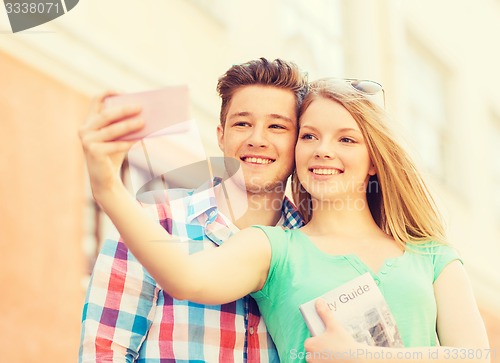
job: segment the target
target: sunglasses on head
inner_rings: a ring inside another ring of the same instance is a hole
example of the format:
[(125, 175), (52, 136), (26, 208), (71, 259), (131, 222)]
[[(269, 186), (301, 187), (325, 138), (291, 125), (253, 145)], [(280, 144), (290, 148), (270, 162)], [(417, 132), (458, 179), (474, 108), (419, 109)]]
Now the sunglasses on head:
[(380, 83), (370, 80), (366, 80), (346, 78), (325, 78), (321, 81), (336, 82), (345, 82), (357, 91), (362, 94), (372, 96), (377, 95), (381, 93), (382, 97), (382, 106), (385, 107), (385, 92), (382, 85)]

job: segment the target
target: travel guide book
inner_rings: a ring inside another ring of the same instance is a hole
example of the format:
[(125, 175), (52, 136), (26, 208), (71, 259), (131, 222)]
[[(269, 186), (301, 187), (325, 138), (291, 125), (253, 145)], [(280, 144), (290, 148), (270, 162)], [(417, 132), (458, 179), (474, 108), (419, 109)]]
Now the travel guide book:
[[(352, 335), (356, 341), (373, 346), (394, 347), (404, 347), (393, 316), (383, 296), (370, 273), (366, 273), (318, 297), (325, 300), (328, 306), (338, 320)], [(315, 299), (303, 304), (299, 307), (308, 328), (312, 336), (316, 336), (324, 332), (325, 327), (315, 308)]]

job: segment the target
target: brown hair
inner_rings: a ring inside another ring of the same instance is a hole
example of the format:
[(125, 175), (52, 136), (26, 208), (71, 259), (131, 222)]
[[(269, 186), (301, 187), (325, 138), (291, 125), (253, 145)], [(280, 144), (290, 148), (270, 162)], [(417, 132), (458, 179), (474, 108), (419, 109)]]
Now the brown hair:
[(223, 128), (232, 97), (239, 87), (252, 85), (263, 85), (276, 87), (291, 90), (295, 95), (297, 113), (308, 88), (307, 74), (300, 71), (298, 67), (294, 63), (285, 61), (281, 59), (276, 59), (270, 62), (265, 58), (255, 59), (239, 65), (233, 65), (224, 75), (219, 78), (217, 86), (217, 91), (222, 100), (220, 115), (220, 121)]
[[(434, 202), (425, 183), (408, 154), (395, 139), (387, 126), (387, 116), (384, 110), (376, 105), (366, 96), (361, 94), (345, 82), (341, 88), (338, 81), (334, 82), (330, 79), (323, 79), (311, 83), (309, 92), (301, 105), (299, 115), (303, 114), (313, 101), (319, 98), (327, 99), (340, 104), (352, 115), (359, 127), (365, 139), (370, 158), (376, 169), (377, 174), (369, 178), (367, 189), (367, 199), (370, 210), (375, 221), (381, 229), (403, 245), (407, 242), (412, 243), (418, 243), (432, 241), (445, 243), (444, 227)], [(292, 191), (294, 199), (300, 211), (307, 221), (311, 218), (313, 211), (311, 205), (311, 195), (302, 187), (295, 172), (292, 178)]]

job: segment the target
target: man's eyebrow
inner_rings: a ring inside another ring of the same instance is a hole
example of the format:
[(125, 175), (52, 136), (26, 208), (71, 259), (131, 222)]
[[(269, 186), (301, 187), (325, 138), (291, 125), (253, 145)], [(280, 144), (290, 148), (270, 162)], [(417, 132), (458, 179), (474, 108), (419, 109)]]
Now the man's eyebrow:
[(296, 121), (287, 116), (286, 116), (279, 114), (273, 114), (275, 113), (269, 115), (269, 116), (274, 119), (280, 119), (291, 123), (296, 124)]
[(251, 113), (249, 112), (236, 112), (234, 113), (229, 115), (228, 118), (229, 119), (230, 119), (238, 117), (244, 117), (251, 116)]
[[(280, 114), (272, 113), (265, 116), (274, 119), (278, 119), (286, 121), (294, 124), (297, 122), (296, 121), (287, 116), (282, 115)], [(253, 116), (253, 114), (249, 112), (245, 111), (241, 111), (243, 112), (236, 112), (228, 116), (228, 119), (231, 119), (239, 117), (246, 117)]]

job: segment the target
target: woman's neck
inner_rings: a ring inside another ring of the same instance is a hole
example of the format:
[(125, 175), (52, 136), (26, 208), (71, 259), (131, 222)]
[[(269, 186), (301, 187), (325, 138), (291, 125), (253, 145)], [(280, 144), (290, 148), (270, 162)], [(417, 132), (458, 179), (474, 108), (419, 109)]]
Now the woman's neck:
[(372, 216), (366, 199), (360, 197), (352, 198), (348, 198), (350, 197), (333, 201), (323, 201), (313, 200), (313, 214), (311, 219), (303, 230), (306, 233), (311, 236), (323, 236), (327, 235), (338, 236), (355, 236), (370, 235), (384, 233), (377, 225)]

